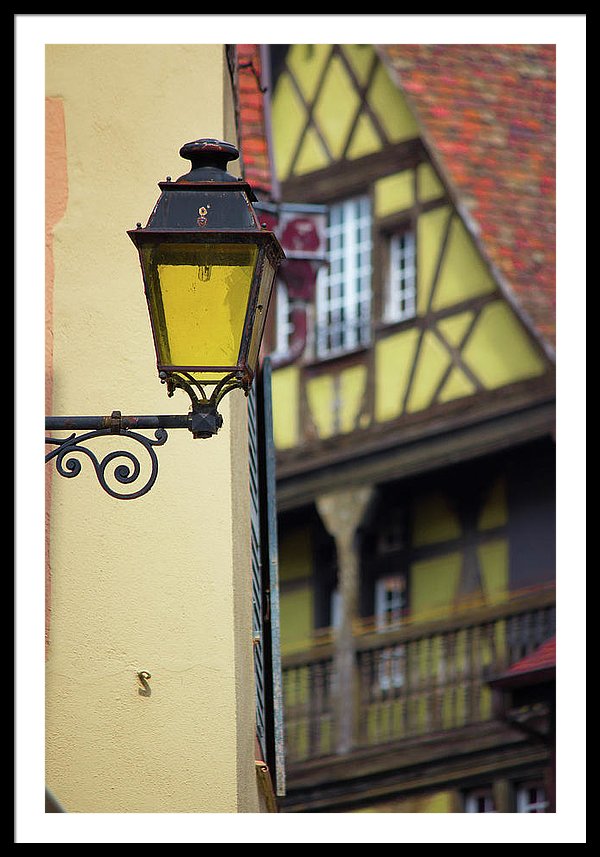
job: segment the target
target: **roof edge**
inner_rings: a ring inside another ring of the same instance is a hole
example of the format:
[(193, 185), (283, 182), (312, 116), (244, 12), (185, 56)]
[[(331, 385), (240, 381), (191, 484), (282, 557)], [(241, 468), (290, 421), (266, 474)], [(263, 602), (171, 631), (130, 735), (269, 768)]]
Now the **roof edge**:
[(474, 218), (461, 200), (459, 192), (450, 176), (442, 158), (438, 153), (429, 133), (425, 127), (411, 94), (404, 89), (398, 72), (387, 54), (385, 45), (373, 45), (374, 50), (387, 71), (394, 84), (401, 90), (421, 134), (421, 138), (425, 149), (439, 174), (448, 196), (474, 243), (495, 282), (504, 297), (551, 363), (556, 364), (556, 350), (537, 327), (525, 309), (504, 275), (492, 261), (480, 236), (480, 231)]

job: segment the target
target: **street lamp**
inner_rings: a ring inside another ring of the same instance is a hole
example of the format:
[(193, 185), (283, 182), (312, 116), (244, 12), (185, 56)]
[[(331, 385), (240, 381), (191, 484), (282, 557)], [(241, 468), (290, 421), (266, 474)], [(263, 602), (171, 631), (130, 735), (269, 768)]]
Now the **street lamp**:
[[(144, 229), (139, 226), (128, 233), (138, 249), (154, 340), (159, 376), (172, 396), (175, 387), (185, 389), (192, 400), (191, 429), (195, 437), (211, 437), (223, 422), (216, 407), (226, 393), (239, 386), (248, 392), (256, 369), (266, 316), (276, 271), (284, 255), (275, 235), (261, 226), (251, 203), (256, 200), (250, 185), (226, 172), (226, 164), (240, 155), (231, 144), (209, 139), (203, 139), (183, 145), (179, 154), (191, 161), (191, 170), (174, 182), (160, 182), (161, 194)], [(208, 386), (214, 389), (209, 397), (205, 391)]]
[[(156, 354), (158, 374), (171, 397), (178, 387), (190, 395), (191, 409), (187, 415), (124, 417), (116, 410), (108, 417), (46, 417), (46, 430), (92, 429), (87, 435), (63, 439), (47, 438), (48, 443), (59, 446), (46, 456), (46, 460), (56, 459), (57, 472), (72, 478), (82, 470), (78, 460), (70, 458), (63, 464), (68, 452), (83, 452), (93, 461), (100, 484), (112, 495), (128, 499), (147, 492), (156, 479), (157, 465), (153, 447), (166, 442), (166, 428), (189, 428), (194, 438), (211, 438), (223, 424), (217, 406), (226, 394), (237, 387), (249, 392), (257, 367), (264, 327), (276, 272), (285, 255), (275, 235), (259, 222), (252, 203), (257, 201), (249, 184), (226, 171), (228, 162), (240, 156), (234, 145), (213, 139), (202, 139), (185, 144), (180, 150), (181, 156), (191, 161), (191, 170), (174, 181), (159, 182), (161, 194), (144, 228), (141, 223), (128, 233), (138, 250)], [(149, 487), (124, 495), (108, 489), (104, 475), (108, 463), (123, 454), (133, 466), (123, 464), (115, 470), (115, 478), (124, 485), (135, 481), (139, 468), (130, 453), (112, 453), (100, 462), (81, 442), (109, 433), (126, 435), (144, 444), (153, 461)], [(131, 429), (154, 428), (156, 440), (152, 441)]]

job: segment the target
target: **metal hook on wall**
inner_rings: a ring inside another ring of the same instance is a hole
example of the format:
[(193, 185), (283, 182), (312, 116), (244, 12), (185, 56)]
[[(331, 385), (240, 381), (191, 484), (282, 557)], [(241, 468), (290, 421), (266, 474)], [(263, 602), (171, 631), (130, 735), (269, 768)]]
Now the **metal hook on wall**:
[(141, 682), (142, 687), (138, 689), (138, 694), (147, 697), (151, 695), (151, 689), (147, 680), (151, 678), (151, 674), (147, 671), (144, 670), (137, 673), (138, 680)]

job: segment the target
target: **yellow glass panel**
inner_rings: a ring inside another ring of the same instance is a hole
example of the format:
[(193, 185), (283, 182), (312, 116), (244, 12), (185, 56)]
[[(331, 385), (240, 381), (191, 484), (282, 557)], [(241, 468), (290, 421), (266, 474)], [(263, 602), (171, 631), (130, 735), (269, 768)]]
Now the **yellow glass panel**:
[(160, 360), (163, 365), (190, 366), (235, 366), (237, 362), (257, 254), (256, 246), (224, 245), (189, 245), (183, 248), (164, 245), (157, 253), (162, 315), (158, 322)]
[(264, 258), (260, 283), (258, 289), (258, 294), (250, 345), (247, 358), (248, 366), (252, 372), (256, 371), (263, 334), (275, 274), (275, 270), (268, 258)]

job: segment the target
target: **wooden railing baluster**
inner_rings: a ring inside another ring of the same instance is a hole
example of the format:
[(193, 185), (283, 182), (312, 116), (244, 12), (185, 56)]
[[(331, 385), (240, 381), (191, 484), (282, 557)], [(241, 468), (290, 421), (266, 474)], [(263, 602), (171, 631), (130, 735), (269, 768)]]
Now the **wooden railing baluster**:
[(482, 672), (483, 671), (481, 645), (482, 637), (482, 630), (481, 626), (475, 626), (472, 630), (472, 670), (470, 683), (471, 685), (471, 722), (479, 722), (482, 716), (481, 709)]
[(324, 707), (323, 666), (323, 662), (316, 662), (312, 667), (311, 672), (309, 710), (309, 749), (310, 755), (314, 757), (320, 755)]
[(424, 693), (424, 710), (425, 727), (428, 732), (433, 732), (433, 726), (434, 683), (433, 674), (433, 638), (429, 636), (423, 639), (424, 653), (424, 659), (423, 663), (424, 669), (423, 683)]
[[(486, 682), (538, 646), (555, 631), (555, 612), (553, 591), (514, 603), (490, 605), (476, 622), (470, 613), (423, 625), (409, 623), (384, 633), (376, 632), (357, 637), (355, 642), (358, 683), (356, 697), (348, 703), (357, 707), (355, 746), (367, 747), (418, 736), (448, 731), (493, 717)], [(292, 765), (335, 752), (335, 700), (338, 688), (332, 646), (320, 645), (311, 652), (301, 652), (283, 659), (283, 685), (287, 761)]]

